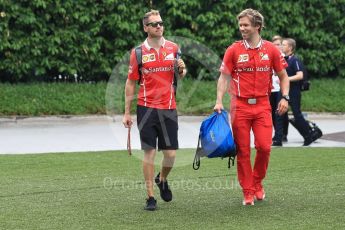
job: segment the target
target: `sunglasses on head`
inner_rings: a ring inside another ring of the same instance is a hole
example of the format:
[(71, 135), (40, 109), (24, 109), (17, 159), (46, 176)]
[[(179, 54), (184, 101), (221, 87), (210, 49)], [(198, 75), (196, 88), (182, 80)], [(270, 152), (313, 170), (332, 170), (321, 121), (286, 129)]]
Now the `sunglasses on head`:
[(159, 25), (159, 26), (163, 26), (164, 25), (163, 21), (158, 21), (160, 22), (151, 22), (146, 24), (146, 26), (151, 26), (155, 28), (156, 27)]

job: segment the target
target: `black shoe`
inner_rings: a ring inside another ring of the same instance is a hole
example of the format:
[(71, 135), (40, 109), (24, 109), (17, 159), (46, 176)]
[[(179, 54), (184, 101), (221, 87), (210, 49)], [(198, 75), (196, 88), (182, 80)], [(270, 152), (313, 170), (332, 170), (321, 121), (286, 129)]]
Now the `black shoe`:
[(308, 135), (304, 140), (304, 142), (303, 146), (308, 146), (314, 141), (312, 137), (312, 135)]
[(166, 181), (162, 182), (161, 180), (160, 182), (160, 174), (159, 172), (155, 179), (155, 183), (156, 183), (160, 191), (160, 195), (163, 200), (167, 202), (170, 202), (172, 199), (172, 193), (170, 189), (169, 190), (168, 182)]
[(155, 211), (157, 207), (157, 201), (153, 198), (155, 197), (149, 197), (146, 201), (146, 207), (145, 205), (144, 210), (151, 211)]
[(283, 135), (282, 140), (282, 142), (288, 142), (287, 136), (285, 135)]
[(312, 132), (311, 136), (312, 134), (312, 138), (314, 142), (315, 141), (320, 138), (321, 138), (323, 134), (321, 130), (319, 128), (318, 130), (316, 129)]
[(273, 141), (272, 144), (272, 146), (282, 146), (282, 142), (278, 141)]
[(322, 134), (321, 130), (315, 130), (311, 131), (309, 135), (305, 138), (303, 146), (308, 146), (315, 141), (321, 137), (322, 137), (323, 134)]

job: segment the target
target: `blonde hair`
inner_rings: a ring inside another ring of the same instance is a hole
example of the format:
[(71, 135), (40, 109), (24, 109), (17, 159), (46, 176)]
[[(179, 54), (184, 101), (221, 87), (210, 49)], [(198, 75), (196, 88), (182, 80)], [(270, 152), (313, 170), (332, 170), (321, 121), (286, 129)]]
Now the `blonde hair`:
[(274, 42), (278, 40), (279, 40), (281, 44), (283, 40), (283, 39), (280, 35), (276, 35), (272, 37), (272, 42)]
[(147, 25), (148, 21), (148, 18), (153, 15), (160, 15), (159, 11), (157, 10), (150, 9), (152, 10), (148, 12), (144, 15), (142, 22), (143, 22), (143, 25)]
[(249, 8), (244, 10), (240, 13), (238, 14), (237, 18), (238, 22), (241, 18), (246, 17), (248, 17), (253, 27), (254, 26), (260, 26), (259, 30), (259, 34), (264, 27), (264, 18), (262, 14), (256, 10)]

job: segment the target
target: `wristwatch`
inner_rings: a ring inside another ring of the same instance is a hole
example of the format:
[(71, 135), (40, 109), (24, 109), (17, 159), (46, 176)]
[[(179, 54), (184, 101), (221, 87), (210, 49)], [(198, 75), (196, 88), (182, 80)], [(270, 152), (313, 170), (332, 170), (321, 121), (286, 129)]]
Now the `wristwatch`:
[(286, 100), (288, 102), (290, 102), (290, 98), (289, 95), (283, 95), (282, 98)]

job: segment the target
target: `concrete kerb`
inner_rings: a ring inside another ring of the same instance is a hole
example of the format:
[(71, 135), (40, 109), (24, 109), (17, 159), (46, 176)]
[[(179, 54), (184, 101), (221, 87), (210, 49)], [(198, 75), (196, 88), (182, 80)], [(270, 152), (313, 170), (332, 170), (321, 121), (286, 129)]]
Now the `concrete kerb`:
[(1, 117), (0, 118), (0, 124), (9, 124), (13, 123), (18, 124), (36, 124), (34, 123), (41, 124), (53, 124), (64, 123), (68, 122), (69, 123), (74, 122), (79, 123), (98, 122), (111, 121), (115, 119), (106, 115), (85, 115), (81, 116), (69, 115), (60, 115), (58, 116), (41, 116), (35, 117), (23, 116)]
[[(42, 153), (55, 152), (72, 152), (95, 151), (122, 150), (126, 149), (127, 135), (127, 131), (122, 124), (122, 115), (116, 115), (112, 117), (105, 115), (88, 115), (84, 116), (53, 116), (31, 117), (16, 116), (6, 117), (0, 117), (0, 154)], [(179, 140), (180, 148), (195, 148), (197, 144), (197, 139), (201, 122), (208, 116), (187, 116), (181, 115), (179, 118)], [(340, 133), (341, 136), (345, 129), (345, 114), (317, 113), (307, 113), (307, 118), (316, 123), (326, 135)], [(345, 142), (343, 138), (338, 141), (327, 139), (320, 139), (311, 147), (345, 147)], [(303, 145), (303, 139), (293, 127), (289, 131), (289, 142), (283, 146), (292, 147), (297, 147)], [(140, 143), (138, 129), (134, 121), (132, 132), (132, 149), (140, 149)], [(132, 120), (137, 121), (134, 115)]]

